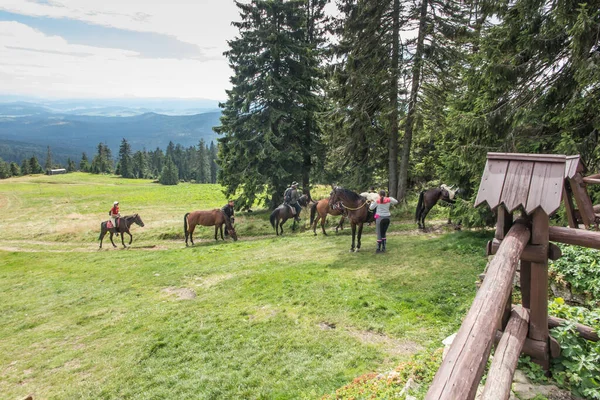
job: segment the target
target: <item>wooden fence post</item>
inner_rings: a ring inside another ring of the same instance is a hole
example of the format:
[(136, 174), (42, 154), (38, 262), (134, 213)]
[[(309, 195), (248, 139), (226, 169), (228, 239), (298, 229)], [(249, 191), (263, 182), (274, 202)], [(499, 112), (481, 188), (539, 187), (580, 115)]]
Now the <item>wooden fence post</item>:
[[(548, 261), (546, 257), (545, 262), (537, 263), (531, 263), (530, 296), (530, 306), (529, 331), (528, 338), (539, 341), (545, 344), (547, 349), (549, 340), (548, 321)], [(540, 207), (533, 213), (533, 219), (531, 239), (531, 243), (535, 245), (540, 245), (547, 250), (549, 244), (549, 217)], [(533, 361), (541, 365), (545, 370), (549, 370), (549, 351), (550, 350), (546, 350), (542, 359), (533, 359)], [(543, 252), (547, 255), (547, 251)]]

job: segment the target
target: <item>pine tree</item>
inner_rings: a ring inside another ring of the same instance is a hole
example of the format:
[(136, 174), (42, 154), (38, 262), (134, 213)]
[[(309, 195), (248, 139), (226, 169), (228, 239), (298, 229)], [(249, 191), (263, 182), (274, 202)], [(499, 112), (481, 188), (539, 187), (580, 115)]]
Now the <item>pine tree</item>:
[(1, 157), (0, 160), (0, 179), (4, 179), (8, 178), (12, 176), (10, 166), (7, 162), (3, 161)]
[(44, 166), (44, 170), (47, 171), (51, 170), (53, 167), (52, 156), (50, 148), (50, 146), (47, 146), (47, 153), (46, 160)]
[(11, 175), (14, 176), (20, 176), (21, 174), (21, 170), (18, 164), (14, 162), (11, 162), (10, 165)]
[(242, 207), (250, 207), (258, 195), (265, 193), (270, 206), (278, 204), (284, 189), (292, 179), (308, 179), (312, 162), (305, 152), (311, 152), (316, 117), (312, 115), (317, 108), (318, 100), (313, 83), (315, 69), (318, 64), (314, 43), (308, 43), (307, 7), (309, 2), (302, 0), (253, 0), (246, 4), (235, 2), (240, 11), (241, 21), (233, 23), (239, 30), (239, 37), (229, 42), (230, 49), (225, 53), (234, 72), (232, 79), (233, 88), (227, 92), (228, 98), (222, 106), (221, 126), (215, 128), (216, 132), (223, 135), (219, 140), (219, 164), (222, 169), (218, 180), (225, 186), (228, 197), (243, 189), (237, 203)]
[(79, 170), (82, 172), (89, 172), (90, 167), (89, 162), (87, 156), (85, 152), (83, 152), (82, 155), (81, 160), (79, 164)]
[(28, 159), (23, 159), (21, 166), (21, 172), (23, 176), (31, 174), (30, 164)]
[(171, 159), (172, 158), (167, 157), (165, 165), (160, 175), (159, 182), (164, 185), (177, 185), (179, 182), (179, 173), (176, 166)]
[(67, 173), (74, 172), (76, 171), (76, 166), (74, 161), (69, 158), (67, 160), (67, 167), (66, 169)]
[(93, 159), (90, 168), (90, 172), (98, 174), (111, 173), (113, 172), (113, 162), (111, 152), (107, 145), (103, 143), (99, 143), (97, 147), (97, 154)]
[(36, 156), (34, 154), (29, 160), (29, 173), (32, 174), (39, 174), (43, 173), (43, 170)]
[(115, 173), (120, 175), (124, 178), (130, 178), (134, 177), (133, 170), (131, 151), (131, 147), (125, 138), (123, 138), (119, 150), (119, 171)]
[(198, 149), (197, 150), (198, 154), (197, 159), (197, 166), (195, 172), (195, 180), (199, 183), (212, 183), (210, 178), (211, 164), (209, 159), (210, 151), (207, 147), (203, 139), (201, 139), (198, 145)]
[(210, 183), (217, 183), (218, 175), (220, 170), (218, 160), (218, 153), (217, 146), (215, 146), (214, 142), (211, 142), (210, 147), (208, 150), (209, 155), (210, 169)]
[(138, 178), (148, 178), (150, 175), (148, 163), (148, 155), (145, 150), (143, 151), (137, 151), (133, 156), (132, 162), (133, 166), (133, 177)]

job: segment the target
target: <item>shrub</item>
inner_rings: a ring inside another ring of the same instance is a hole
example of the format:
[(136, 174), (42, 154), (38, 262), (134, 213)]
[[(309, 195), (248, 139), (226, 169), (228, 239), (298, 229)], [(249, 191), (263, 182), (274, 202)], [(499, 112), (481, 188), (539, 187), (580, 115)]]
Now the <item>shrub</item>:
[(584, 295), (589, 300), (596, 301), (600, 301), (600, 251), (577, 246), (561, 245), (562, 257), (555, 261), (551, 261), (549, 267), (550, 279), (562, 286), (570, 287), (573, 292)]

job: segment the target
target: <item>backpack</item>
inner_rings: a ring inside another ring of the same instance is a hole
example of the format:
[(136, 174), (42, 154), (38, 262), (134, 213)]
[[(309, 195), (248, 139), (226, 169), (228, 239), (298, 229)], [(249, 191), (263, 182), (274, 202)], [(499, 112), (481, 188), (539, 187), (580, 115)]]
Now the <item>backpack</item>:
[(292, 189), (291, 188), (287, 188), (284, 194), (284, 202), (286, 203), (290, 203), (292, 199), (291, 198), (291, 193)]

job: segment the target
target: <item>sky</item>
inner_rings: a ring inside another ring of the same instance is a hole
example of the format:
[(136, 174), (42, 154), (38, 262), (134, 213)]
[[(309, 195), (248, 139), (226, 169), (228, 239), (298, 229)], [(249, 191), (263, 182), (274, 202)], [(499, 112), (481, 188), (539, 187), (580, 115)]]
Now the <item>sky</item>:
[(238, 31), (230, 23), (239, 20), (239, 13), (232, 0), (0, 0), (0, 94), (56, 98), (200, 98), (220, 100), (226, 99), (225, 90), (231, 87), (229, 80), (231, 71), (223, 54), (228, 48), (227, 41), (233, 39)]

